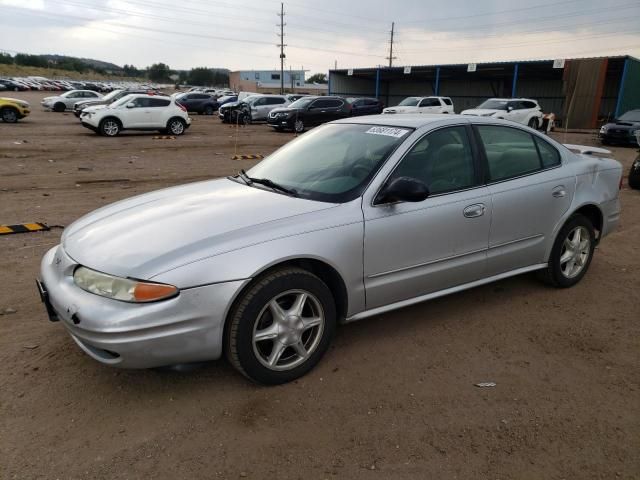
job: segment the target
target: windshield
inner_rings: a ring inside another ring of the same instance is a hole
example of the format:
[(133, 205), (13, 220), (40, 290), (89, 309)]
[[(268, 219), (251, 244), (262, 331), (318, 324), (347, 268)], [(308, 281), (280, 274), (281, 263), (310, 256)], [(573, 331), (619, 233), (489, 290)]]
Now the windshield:
[(398, 106), (417, 106), (420, 100), (420, 98), (416, 97), (408, 97), (398, 104)]
[(119, 98), (119, 95), (122, 90), (113, 90), (113, 91), (109, 93), (102, 98), (103, 101), (110, 102), (115, 100)]
[(255, 178), (266, 178), (282, 186), (295, 191), (298, 196), (324, 202), (341, 203), (352, 200), (361, 195), (366, 186), (381, 166), (398, 146), (410, 133), (412, 129), (356, 124), (328, 124), (317, 128), (297, 139), (285, 145), (249, 171), (248, 175)]
[(315, 99), (316, 98), (301, 98), (291, 103), (288, 108), (299, 109), (305, 108), (312, 103)]
[(127, 103), (132, 100), (133, 96), (134, 95), (130, 94), (124, 96), (118, 100), (110, 104), (110, 108), (116, 108)]
[(502, 110), (506, 110), (507, 108), (508, 101), (506, 100), (501, 100), (491, 99), (484, 102), (476, 108), (481, 109), (489, 109)]
[(640, 122), (640, 110), (632, 110), (625, 113), (618, 118), (618, 120), (630, 122)]

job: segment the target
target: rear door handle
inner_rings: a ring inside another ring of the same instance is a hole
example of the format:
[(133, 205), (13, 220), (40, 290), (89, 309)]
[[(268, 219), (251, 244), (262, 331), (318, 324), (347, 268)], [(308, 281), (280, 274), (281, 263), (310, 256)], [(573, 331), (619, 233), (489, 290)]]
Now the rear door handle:
[(564, 187), (562, 186), (557, 186), (559, 187), (555, 187), (552, 192), (552, 196), (555, 198), (561, 198), (566, 196), (566, 191)]
[(486, 208), (485, 204), (474, 204), (466, 207), (463, 211), (464, 217), (469, 218), (475, 218), (484, 215)]

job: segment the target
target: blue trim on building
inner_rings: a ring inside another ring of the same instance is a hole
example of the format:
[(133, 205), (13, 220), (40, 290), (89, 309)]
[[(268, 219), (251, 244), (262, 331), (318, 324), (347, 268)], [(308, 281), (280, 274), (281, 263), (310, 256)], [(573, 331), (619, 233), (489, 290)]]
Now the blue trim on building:
[(619, 88), (618, 92), (618, 96), (616, 104), (615, 114), (613, 115), (617, 118), (619, 116), (621, 107), (622, 99), (624, 93), (624, 89), (627, 71), (628, 66), (629, 58), (626, 58), (624, 64)]
[(516, 97), (518, 73), (519, 71), (519, 64), (515, 62), (514, 68), (514, 72), (513, 76), (512, 85), (511, 97), (514, 98)]
[(440, 77), (440, 69), (439, 65), (436, 69), (435, 89), (434, 95), (438, 96), (439, 95)]

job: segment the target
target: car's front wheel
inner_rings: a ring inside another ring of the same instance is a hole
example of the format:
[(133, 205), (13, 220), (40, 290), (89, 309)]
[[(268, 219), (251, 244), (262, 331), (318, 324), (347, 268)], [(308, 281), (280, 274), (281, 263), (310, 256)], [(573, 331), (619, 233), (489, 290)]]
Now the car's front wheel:
[(174, 135), (182, 135), (185, 130), (185, 123), (183, 119), (177, 118), (172, 118), (167, 124), (167, 133)]
[(571, 287), (579, 282), (586, 273), (590, 265), (595, 247), (595, 232), (591, 221), (586, 217), (580, 214), (574, 214), (565, 224), (558, 233), (549, 260), (547, 268), (540, 272), (541, 279), (550, 285), (561, 288)]
[(5, 107), (0, 110), (0, 116), (4, 122), (9, 123), (16, 123), (18, 120), (18, 113), (16, 109), (9, 107)]
[(305, 126), (303, 120), (299, 119), (297, 119), (294, 123), (294, 130), (296, 133), (300, 133), (304, 132), (305, 128)]
[(120, 133), (121, 129), (121, 125), (117, 119), (113, 118), (106, 118), (101, 121), (99, 125), (98, 132), (102, 135), (110, 137), (116, 136)]
[(56, 112), (63, 112), (66, 110), (66, 106), (65, 104), (61, 102), (56, 102), (58, 103), (54, 104), (53, 110)]
[(632, 165), (629, 173), (628, 180), (628, 184), (631, 189), (636, 189), (636, 190), (640, 189), (640, 156), (638, 156)]
[(238, 300), (230, 314), (225, 337), (225, 349), (227, 357), (234, 367), (247, 377), (258, 383), (273, 385), (285, 383), (301, 377), (313, 368), (328, 349), (336, 327), (336, 311), (334, 299), (327, 285), (319, 278), (308, 271), (297, 268), (284, 268), (266, 274), (258, 278)]
[(538, 129), (538, 122), (536, 118), (534, 117), (533, 117), (529, 120), (528, 125), (529, 127), (534, 129)]

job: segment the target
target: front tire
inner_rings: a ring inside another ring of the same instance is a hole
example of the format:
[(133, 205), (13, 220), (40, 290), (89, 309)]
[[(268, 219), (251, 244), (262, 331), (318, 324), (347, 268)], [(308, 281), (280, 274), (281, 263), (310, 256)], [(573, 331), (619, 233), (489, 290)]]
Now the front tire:
[(299, 119), (297, 119), (294, 123), (294, 132), (296, 133), (300, 133), (304, 132), (305, 128), (305, 126), (303, 120)]
[(327, 285), (319, 278), (308, 271), (297, 268), (283, 268), (261, 276), (240, 296), (230, 314), (225, 336), (225, 352), (231, 364), (246, 377), (255, 382), (268, 385), (282, 384), (299, 378), (312, 369), (320, 360), (328, 348), (336, 328), (336, 311), (334, 299)]
[(540, 272), (540, 277), (545, 283), (558, 288), (569, 288), (578, 283), (585, 275), (590, 265), (596, 244), (594, 227), (588, 218), (580, 214), (574, 214), (559, 231), (550, 256), (547, 268)]
[(17, 122), (19, 117), (18, 112), (16, 109), (9, 107), (5, 107), (0, 110), (0, 116), (5, 123), (15, 123)]
[(53, 108), (54, 112), (56, 112), (60, 113), (65, 111), (66, 110), (66, 106), (65, 104), (61, 102), (57, 102), (54, 106)]
[[(640, 155), (634, 162), (629, 172), (628, 180), (628, 184), (631, 189), (636, 189), (636, 190), (640, 189)], [(636, 168), (636, 164), (638, 165)]]
[(538, 128), (538, 120), (534, 117), (533, 117), (529, 120), (528, 125), (529, 127), (537, 130)]
[(178, 118), (171, 118), (167, 124), (167, 134), (174, 135), (178, 136), (184, 133), (186, 127), (186, 123), (182, 119)]
[(120, 123), (117, 119), (113, 118), (106, 118), (101, 121), (99, 125), (98, 132), (99, 133), (104, 136), (113, 137), (117, 136), (120, 132), (122, 128)]

